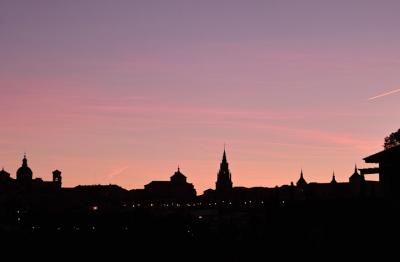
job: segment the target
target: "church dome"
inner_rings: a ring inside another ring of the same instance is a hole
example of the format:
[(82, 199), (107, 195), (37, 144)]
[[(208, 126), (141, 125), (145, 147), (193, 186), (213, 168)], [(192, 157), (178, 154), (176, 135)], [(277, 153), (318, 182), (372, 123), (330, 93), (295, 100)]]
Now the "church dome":
[(26, 155), (25, 154), (22, 162), (22, 166), (17, 170), (17, 180), (23, 180), (27, 179), (31, 180), (33, 172), (32, 171), (28, 166)]

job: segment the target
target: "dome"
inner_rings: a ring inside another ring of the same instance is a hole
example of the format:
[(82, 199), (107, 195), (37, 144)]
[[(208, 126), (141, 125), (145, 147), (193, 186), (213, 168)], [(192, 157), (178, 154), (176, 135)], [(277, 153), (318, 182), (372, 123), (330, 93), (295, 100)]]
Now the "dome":
[(32, 176), (33, 172), (32, 171), (29, 167), (20, 167), (17, 171), (17, 176), (20, 175), (27, 175)]

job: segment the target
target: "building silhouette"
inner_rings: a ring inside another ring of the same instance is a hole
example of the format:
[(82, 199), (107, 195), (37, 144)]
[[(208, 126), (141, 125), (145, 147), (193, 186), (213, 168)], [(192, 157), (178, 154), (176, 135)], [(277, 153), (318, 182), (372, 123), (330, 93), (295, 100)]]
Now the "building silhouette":
[(33, 173), (31, 169), (28, 165), (28, 160), (25, 153), (24, 155), (21, 167), (19, 167), (16, 173), (16, 179), (12, 178), (9, 173), (4, 170), (0, 171), (0, 189), (3, 189), (4, 192), (10, 192), (31, 193), (52, 192), (56, 190), (61, 190), (62, 183), (62, 178), (61, 171), (57, 170), (53, 171), (53, 181), (45, 181), (38, 177), (33, 179)]
[(386, 198), (393, 199), (400, 199), (400, 192), (399, 188), (400, 182), (400, 145), (386, 149), (363, 159), (367, 163), (373, 163), (378, 164), (378, 167), (372, 168), (366, 168), (360, 170), (362, 175), (375, 174), (379, 174), (379, 181), (382, 187), (383, 193)]
[[(382, 227), (389, 233), (398, 222), (397, 209), (392, 213), (392, 221), (380, 215), (392, 212), (392, 200), (397, 197), (400, 151), (399, 147), (380, 152), (364, 159), (368, 163), (378, 163), (379, 167), (362, 169), (354, 168), (349, 174), (349, 180), (344, 182), (336, 180), (335, 173), (326, 175), (326, 182), (318, 183), (306, 180), (302, 169), (296, 183), (272, 187), (251, 187), (233, 186), (226, 151), (224, 150), (217, 178), (216, 188), (205, 190), (203, 194), (197, 195), (193, 184), (189, 183), (179, 167), (167, 181), (153, 181), (145, 185), (143, 189), (127, 190), (117, 185), (80, 185), (72, 188), (62, 187), (62, 178), (61, 171), (55, 169), (52, 174), (52, 181), (45, 181), (35, 176), (28, 164), (28, 160), (25, 155), (14, 179), (4, 168), (0, 172), (0, 231), (21, 232), (43, 231), (58, 232), (98, 231), (105, 232), (132, 232), (131, 237), (139, 241), (146, 238), (151, 241), (165, 237), (168, 241), (173, 238), (183, 240), (207, 240), (258, 241), (272, 247), (278, 243), (292, 241), (294, 247), (300, 242), (307, 246), (309, 238), (313, 241), (329, 239), (332, 245), (350, 234), (358, 237), (357, 241), (370, 240), (369, 236), (379, 236), (378, 232), (383, 232)], [(363, 176), (375, 172), (379, 173), (380, 181), (369, 181)], [(378, 225), (373, 227), (373, 222)]]
[(55, 185), (57, 187), (61, 188), (62, 186), (62, 180), (61, 171), (57, 170), (53, 171), (53, 182)]
[(232, 190), (233, 182), (232, 184), (231, 174), (227, 160), (225, 148), (224, 149), (222, 160), (220, 164), (220, 168), (217, 176), (216, 187), (216, 192), (219, 193), (226, 193)]
[(17, 170), (16, 177), (17, 182), (19, 187), (23, 189), (28, 190), (31, 188), (32, 183), (32, 179), (33, 173), (31, 169), (30, 169), (28, 165), (28, 161), (26, 157), (26, 155), (24, 155), (22, 162), (22, 166)]
[(300, 177), (296, 184), (298, 188), (299, 187), (305, 187), (307, 184), (306, 180), (304, 179), (303, 170), (301, 170)]
[(144, 192), (145, 198), (149, 199), (166, 200), (179, 200), (177, 201), (186, 200), (190, 200), (196, 198), (196, 192), (194, 188), (193, 184), (187, 182), (186, 176), (181, 172), (179, 166), (177, 170), (170, 178), (170, 181), (153, 181), (148, 184), (144, 186)]
[(11, 179), (10, 177), (10, 173), (6, 172), (3, 167), (2, 170), (0, 172), (0, 181), (7, 181)]
[(330, 183), (333, 185), (337, 184), (336, 177), (335, 178), (335, 174), (333, 171), (332, 179)]

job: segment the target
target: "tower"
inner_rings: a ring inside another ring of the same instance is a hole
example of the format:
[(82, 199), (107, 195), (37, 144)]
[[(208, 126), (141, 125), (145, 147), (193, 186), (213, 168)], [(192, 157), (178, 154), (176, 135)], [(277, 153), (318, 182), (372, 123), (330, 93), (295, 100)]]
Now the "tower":
[(62, 179), (61, 172), (62, 171), (56, 170), (54, 171), (53, 172), (53, 182), (57, 188), (61, 188), (62, 183)]
[(232, 189), (232, 185), (231, 174), (229, 169), (229, 165), (227, 161), (226, 152), (224, 147), (223, 157), (217, 177), (216, 186), (216, 191), (219, 192), (224, 192), (228, 191)]

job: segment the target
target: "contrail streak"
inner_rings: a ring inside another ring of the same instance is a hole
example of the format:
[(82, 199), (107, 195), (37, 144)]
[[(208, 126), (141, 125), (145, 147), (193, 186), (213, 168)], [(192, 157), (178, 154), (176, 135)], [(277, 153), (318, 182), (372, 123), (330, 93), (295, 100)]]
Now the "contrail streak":
[(120, 168), (119, 168), (115, 170), (109, 174), (107, 175), (108, 179), (112, 179), (116, 176), (120, 174), (129, 168), (129, 166), (125, 166)]
[(378, 98), (384, 97), (392, 94), (400, 92), (400, 89), (395, 89), (397, 90), (394, 90), (381, 94), (378, 95), (370, 98), (367, 100), (374, 100)]

